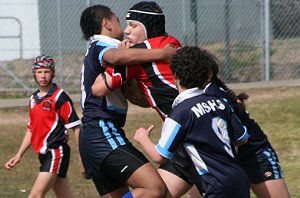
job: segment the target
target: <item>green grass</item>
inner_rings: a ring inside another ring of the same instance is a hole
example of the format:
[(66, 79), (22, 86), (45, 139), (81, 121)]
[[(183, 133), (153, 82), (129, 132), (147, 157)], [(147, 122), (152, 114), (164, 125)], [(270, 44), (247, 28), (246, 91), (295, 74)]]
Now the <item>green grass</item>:
[[(299, 148), (300, 138), (299, 134), (300, 128), (300, 103), (299, 96), (293, 96), (277, 97), (276, 93), (271, 92), (274, 96), (264, 100), (249, 101), (247, 105), (252, 117), (259, 123), (267, 135), (273, 146), (277, 151), (289, 190), (293, 198), (300, 198), (300, 146)], [(1, 166), (0, 171), (0, 197), (9, 198), (20, 198), (27, 197), (34, 182), (38, 171), (39, 166), (37, 156), (32, 149), (27, 151), (22, 160), (12, 172), (8, 172), (4, 167), (4, 163), (16, 152), (22, 140), (25, 129), (27, 118), (26, 108), (11, 108), (9, 109), (0, 109), (0, 162)], [(74, 134), (70, 133), (70, 143), (72, 150), (71, 163), (68, 177), (74, 197), (81, 197), (88, 198), (99, 197), (91, 181), (83, 179), (79, 171), (78, 154), (77, 147), (75, 143)], [(136, 113), (132, 113), (132, 106), (130, 110), (125, 128), (129, 138), (132, 138), (133, 134), (138, 127), (142, 126), (146, 127), (152, 124), (156, 125), (151, 138), (156, 141), (160, 136), (161, 122), (156, 113), (152, 109), (142, 110), (138, 109)], [(262, 93), (252, 89), (250, 92), (250, 99), (257, 93)], [(51, 191), (46, 197), (51, 198), (55, 196)], [(291, 89), (290, 91), (300, 93), (300, 88), (295, 90)], [(80, 113), (78, 103), (76, 107)]]

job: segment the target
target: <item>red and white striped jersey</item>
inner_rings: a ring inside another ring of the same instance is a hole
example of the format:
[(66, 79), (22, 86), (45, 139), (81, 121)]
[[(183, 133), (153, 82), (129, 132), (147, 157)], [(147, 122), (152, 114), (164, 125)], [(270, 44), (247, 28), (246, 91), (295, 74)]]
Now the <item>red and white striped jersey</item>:
[(32, 132), (31, 143), (36, 153), (45, 154), (48, 148), (56, 148), (63, 142), (67, 142), (68, 138), (67, 129), (75, 127), (81, 124), (81, 122), (78, 117), (72, 103), (72, 101), (68, 95), (61, 89), (55, 85), (44, 97), (40, 98), (38, 97), (39, 90), (34, 93), (30, 98), (29, 109), (29, 121), (27, 125), (28, 130)]
[[(178, 94), (178, 91), (175, 85), (174, 78), (169, 64), (161, 61), (155, 62), (150, 62), (137, 65), (125, 66), (127, 67), (121, 66), (110, 67), (106, 70), (112, 77), (112, 84), (113, 90), (121, 86), (128, 80), (132, 79), (136, 79), (139, 84), (140, 88), (146, 96), (150, 104), (153, 108), (157, 110), (163, 120), (171, 109), (172, 104), (174, 100)], [(149, 49), (162, 48), (168, 44), (174, 44), (177, 48), (181, 46), (180, 42), (175, 38), (169, 35), (154, 37), (134, 46), (136, 48), (144, 48)]]

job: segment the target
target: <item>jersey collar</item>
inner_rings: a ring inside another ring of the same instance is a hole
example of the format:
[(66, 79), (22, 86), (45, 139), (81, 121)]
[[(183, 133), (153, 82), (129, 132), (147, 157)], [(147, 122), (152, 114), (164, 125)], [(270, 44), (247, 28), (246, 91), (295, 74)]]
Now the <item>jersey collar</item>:
[(48, 91), (46, 95), (42, 97), (43, 98), (38, 97), (39, 90), (38, 90), (35, 92), (34, 92), (33, 96), (36, 103), (39, 104), (42, 100), (44, 98), (48, 96), (51, 96), (58, 88), (58, 87), (54, 82), (53, 84), (54, 86)]
[(197, 88), (191, 88), (184, 91), (179, 94), (175, 99), (172, 105), (173, 110), (179, 103), (180, 103), (189, 98), (200, 95), (204, 93), (204, 91), (196, 87)]
[(91, 43), (96, 41), (100, 41), (111, 45), (114, 46), (118, 46), (120, 43), (120, 41), (116, 39), (112, 38), (108, 36), (102, 35), (95, 35), (91, 37), (90, 36), (90, 41)]

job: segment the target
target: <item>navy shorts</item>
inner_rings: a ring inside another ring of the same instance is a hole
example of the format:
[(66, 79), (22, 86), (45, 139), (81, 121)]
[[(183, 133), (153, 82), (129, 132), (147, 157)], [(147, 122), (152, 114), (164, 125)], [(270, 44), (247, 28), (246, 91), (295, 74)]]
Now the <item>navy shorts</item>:
[(278, 158), (275, 151), (272, 147), (268, 147), (270, 148), (265, 148), (259, 151), (253, 155), (249, 156), (245, 159), (240, 159), (241, 164), (243, 168), (249, 177), (250, 183), (257, 184), (268, 180), (279, 179), (283, 178), (283, 174), (280, 166)]
[(110, 153), (103, 162), (100, 172), (94, 174), (92, 179), (100, 195), (102, 196), (119, 188), (125, 186), (126, 182), (133, 173), (140, 167), (149, 162), (143, 154), (130, 144), (123, 146), (119, 147)]
[(40, 168), (40, 172), (48, 172), (53, 173), (58, 175), (58, 177), (64, 178), (66, 177), (69, 165), (70, 157), (70, 148), (67, 144), (63, 144), (59, 146), (57, 147), (59, 148), (52, 149), (48, 149), (48, 151), (44, 154), (39, 154), (39, 160), (41, 165)]
[(249, 182), (246, 174), (243, 170), (242, 168), (238, 169), (234, 169), (236, 170), (234, 172), (230, 172), (228, 176), (228, 179), (223, 181), (215, 177), (210, 174), (206, 174), (202, 175), (202, 179), (203, 187), (205, 190), (205, 198), (237, 198), (250, 198), (250, 193)]
[(91, 179), (94, 174), (98, 174), (102, 166), (104, 159), (113, 151), (119, 147), (124, 145), (131, 144), (126, 137), (123, 129), (119, 126), (111, 121), (107, 120), (92, 120), (87, 122), (83, 122), (83, 124), (79, 136), (79, 150), (83, 165), (85, 169), (87, 179)]

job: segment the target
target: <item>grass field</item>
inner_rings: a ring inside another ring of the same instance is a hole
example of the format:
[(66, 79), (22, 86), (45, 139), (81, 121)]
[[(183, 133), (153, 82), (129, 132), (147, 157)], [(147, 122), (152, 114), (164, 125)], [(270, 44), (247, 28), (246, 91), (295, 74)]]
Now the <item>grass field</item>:
[[(252, 89), (246, 91), (250, 96), (247, 103), (249, 111), (254, 119), (259, 122), (262, 128), (268, 136), (279, 157), (284, 173), (289, 190), (293, 198), (300, 198), (300, 138), (299, 134), (300, 130), (300, 87), (290, 87), (288, 88)], [(28, 150), (22, 160), (12, 172), (6, 171), (4, 167), (5, 162), (16, 152), (22, 140), (25, 129), (27, 118), (27, 108), (23, 107), (21, 108), (12, 108), (0, 109), (0, 169), (0, 198), (20, 198), (27, 197), (29, 192), (38, 172), (39, 166), (37, 156), (32, 149)], [(72, 150), (70, 170), (68, 175), (74, 197), (81, 197), (88, 198), (99, 197), (91, 181), (83, 179), (79, 171), (78, 154), (77, 148), (74, 139), (74, 134), (70, 133), (70, 143)], [(152, 109), (146, 109), (130, 106), (127, 121), (125, 128), (130, 139), (134, 132), (138, 127), (143, 126), (148, 127), (151, 123), (156, 126), (152, 134), (153, 141), (159, 137), (161, 121)], [(47, 195), (48, 198), (55, 197), (52, 192)], [(75, 104), (79, 114), (80, 112), (79, 104)], [(236, 90), (236, 92), (244, 90)]]

